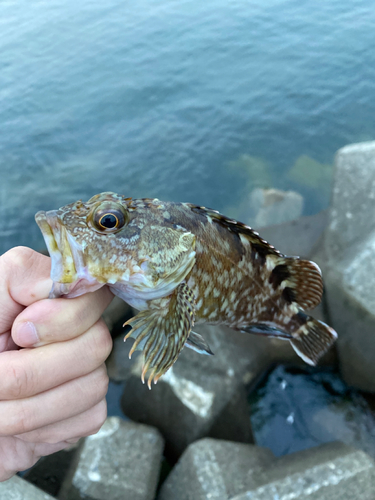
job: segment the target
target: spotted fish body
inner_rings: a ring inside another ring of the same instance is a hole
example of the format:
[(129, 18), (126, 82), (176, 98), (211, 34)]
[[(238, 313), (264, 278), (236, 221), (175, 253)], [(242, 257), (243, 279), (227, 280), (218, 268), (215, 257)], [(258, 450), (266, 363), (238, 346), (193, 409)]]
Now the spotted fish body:
[(38, 212), (36, 219), (42, 231), (52, 259), (51, 276), (54, 282), (50, 297), (74, 297), (107, 285), (116, 294), (141, 312), (126, 323), (133, 327), (127, 336), (135, 339), (132, 350), (143, 350), (144, 364), (142, 379), (149, 372), (149, 386), (171, 367), (185, 345), (203, 353), (212, 353), (203, 338), (192, 331), (194, 324), (207, 322), (225, 324), (236, 330), (288, 339), (300, 356), (308, 363), (315, 364), (337, 337), (335, 330), (303, 313), (305, 309), (312, 309), (320, 302), (322, 293), (322, 279), (318, 266), (312, 262), (284, 256), (246, 225), (228, 218), (213, 210), (187, 203), (162, 202), (156, 199), (133, 200), (114, 193), (101, 193), (85, 203), (80, 201), (50, 212)]

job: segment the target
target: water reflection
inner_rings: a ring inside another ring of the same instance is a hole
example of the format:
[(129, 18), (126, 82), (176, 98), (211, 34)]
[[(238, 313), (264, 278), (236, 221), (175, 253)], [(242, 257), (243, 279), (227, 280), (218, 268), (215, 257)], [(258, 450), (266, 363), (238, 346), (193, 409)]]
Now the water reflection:
[(257, 445), (269, 447), (277, 457), (328, 442), (338, 440), (363, 450), (375, 458), (375, 418), (366, 400), (361, 394), (345, 385), (337, 373), (328, 369), (313, 370), (278, 366), (269, 376), (263, 385), (250, 395), (251, 420)]
[(375, 23), (375, 11), (367, 0), (329, 0), (312, 9), (310, 2), (268, 0), (264, 2), (230, 2), (182, 0), (127, 2), (112, 0), (100, 4), (87, 0), (72, 2), (19, 0), (0, 4), (0, 204), (2, 216), (0, 231), (0, 253), (19, 243), (41, 249), (44, 243), (32, 218), (35, 212), (59, 207), (80, 198), (88, 199), (95, 193), (105, 190), (118, 191), (129, 196), (192, 202), (225, 211), (227, 207), (236, 206), (256, 187), (294, 189), (304, 196), (304, 214), (313, 214), (327, 205), (333, 154), (346, 143), (375, 138), (375, 109), (373, 36)]

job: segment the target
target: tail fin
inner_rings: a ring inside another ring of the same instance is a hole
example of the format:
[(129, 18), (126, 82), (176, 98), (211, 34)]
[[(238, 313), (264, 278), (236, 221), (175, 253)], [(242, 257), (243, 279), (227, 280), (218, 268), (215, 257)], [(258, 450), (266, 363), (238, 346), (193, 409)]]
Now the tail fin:
[(275, 289), (281, 287), (284, 298), (290, 303), (295, 302), (303, 309), (312, 309), (320, 303), (323, 290), (323, 286), (321, 272), (317, 264), (313, 262), (305, 260), (301, 260), (295, 257), (283, 257), (275, 256), (275, 266), (270, 274), (269, 281)]
[(300, 312), (294, 316), (296, 316), (301, 324), (292, 334), (292, 338), (290, 342), (293, 348), (300, 357), (307, 363), (311, 365), (316, 365), (319, 360), (337, 339), (337, 335), (336, 331), (324, 323)]

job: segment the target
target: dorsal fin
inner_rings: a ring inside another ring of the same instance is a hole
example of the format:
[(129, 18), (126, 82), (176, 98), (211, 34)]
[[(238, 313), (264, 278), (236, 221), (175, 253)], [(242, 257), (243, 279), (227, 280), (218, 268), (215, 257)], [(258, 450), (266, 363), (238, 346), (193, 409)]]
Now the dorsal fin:
[(282, 253), (275, 249), (275, 247), (260, 237), (258, 233), (244, 223), (234, 220), (223, 215), (217, 211), (209, 208), (188, 204), (193, 212), (203, 216), (211, 218), (213, 222), (218, 224), (240, 237), (240, 234), (251, 243), (253, 250), (263, 257), (270, 254), (283, 257)]

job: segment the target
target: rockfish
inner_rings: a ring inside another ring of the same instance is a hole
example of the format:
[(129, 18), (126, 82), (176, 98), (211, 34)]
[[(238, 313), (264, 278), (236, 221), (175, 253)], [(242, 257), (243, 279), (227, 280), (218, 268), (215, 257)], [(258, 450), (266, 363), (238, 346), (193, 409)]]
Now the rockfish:
[(174, 363), (185, 345), (201, 353), (213, 354), (203, 337), (191, 330), (198, 323), (224, 324), (236, 330), (286, 339), (305, 362), (314, 365), (337, 338), (336, 332), (325, 324), (309, 316), (303, 311), (316, 307), (321, 299), (323, 287), (320, 269), (315, 263), (283, 255), (248, 226), (225, 216), (214, 210), (188, 203), (163, 202), (157, 199), (133, 199), (107, 191), (93, 197), (87, 202), (78, 201), (56, 210), (36, 213), (36, 220), (42, 232), (52, 260), (51, 277), (54, 283), (49, 297), (75, 297), (108, 285), (111, 291), (140, 312), (127, 322), (133, 328), (127, 336), (135, 339), (130, 355), (136, 350), (143, 350), (143, 363), (142, 382), (149, 371), (148, 386), (156, 382)]

